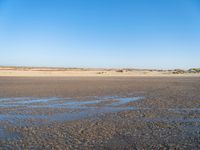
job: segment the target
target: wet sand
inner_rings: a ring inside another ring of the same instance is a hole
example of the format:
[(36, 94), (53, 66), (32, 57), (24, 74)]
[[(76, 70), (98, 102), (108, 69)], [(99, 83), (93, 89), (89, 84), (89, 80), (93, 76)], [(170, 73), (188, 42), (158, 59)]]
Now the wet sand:
[(171, 149), (200, 149), (200, 132), (200, 77), (0, 77), (0, 149)]

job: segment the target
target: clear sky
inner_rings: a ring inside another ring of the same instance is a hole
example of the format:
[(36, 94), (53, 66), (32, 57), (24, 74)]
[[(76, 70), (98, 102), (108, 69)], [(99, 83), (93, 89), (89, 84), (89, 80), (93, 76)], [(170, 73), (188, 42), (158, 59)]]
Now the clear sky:
[(25, 66), (48, 66), (71, 67), (113, 67), (120, 68), (124, 67), (139, 68), (162, 68), (164, 69), (200, 67), (200, 0), (0, 0), (0, 65)]

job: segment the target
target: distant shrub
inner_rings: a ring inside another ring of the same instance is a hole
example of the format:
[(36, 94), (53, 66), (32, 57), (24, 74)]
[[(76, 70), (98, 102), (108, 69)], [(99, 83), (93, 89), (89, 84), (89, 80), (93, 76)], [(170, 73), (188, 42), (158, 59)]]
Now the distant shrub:
[(117, 70), (116, 71), (116, 72), (123, 73), (123, 70), (121, 69)]
[(133, 69), (132, 69), (127, 68), (123, 69), (123, 71), (128, 72), (133, 71)]
[(165, 70), (160, 69), (156, 71), (160, 72), (163, 72)]
[(187, 71), (190, 73), (200, 73), (200, 68), (192, 68)]
[(179, 69), (175, 69), (173, 72), (173, 74), (183, 74), (187, 72), (184, 70)]
[(104, 72), (97, 72), (97, 74), (104, 74)]

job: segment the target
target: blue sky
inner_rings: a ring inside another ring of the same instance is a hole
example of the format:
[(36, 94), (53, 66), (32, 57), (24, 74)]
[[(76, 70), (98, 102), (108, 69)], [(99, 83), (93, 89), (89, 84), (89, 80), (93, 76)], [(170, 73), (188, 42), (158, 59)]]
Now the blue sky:
[(84, 67), (90, 67), (143, 68), (160, 68), (164, 69), (200, 67), (200, 0), (0, 0), (0, 65), (25, 66)]

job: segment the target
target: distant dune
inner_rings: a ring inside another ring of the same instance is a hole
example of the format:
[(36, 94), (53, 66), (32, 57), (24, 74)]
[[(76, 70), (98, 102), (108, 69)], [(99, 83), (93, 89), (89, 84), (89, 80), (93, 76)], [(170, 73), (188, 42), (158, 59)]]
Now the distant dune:
[(198, 69), (194, 69), (186, 70), (188, 71), (178, 69), (174, 70), (160, 70), (152, 69), (154, 70), (146, 69), (132, 69), (128, 68), (124, 69), (114, 69), (90, 68), (64, 68), (46, 67), (0, 67), (0, 76), (25, 76), (29, 77), (46, 76), (103, 76), (101, 77), (108, 76), (200, 76), (199, 70)]

